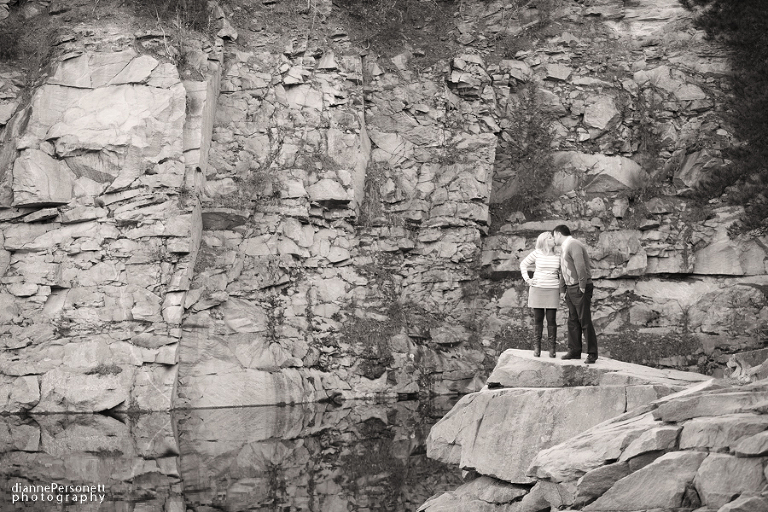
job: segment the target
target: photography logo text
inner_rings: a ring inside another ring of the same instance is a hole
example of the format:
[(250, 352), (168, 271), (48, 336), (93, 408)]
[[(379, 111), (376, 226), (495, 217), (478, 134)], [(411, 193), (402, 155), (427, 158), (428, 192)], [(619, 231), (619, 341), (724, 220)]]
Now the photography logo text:
[(106, 495), (104, 485), (96, 485), (82, 484), (76, 485), (52, 483), (44, 485), (27, 485), (19, 483), (15, 483), (12, 487), (11, 492), (12, 503), (34, 502), (41, 503), (52, 502), (59, 503), (72, 503), (103, 502)]

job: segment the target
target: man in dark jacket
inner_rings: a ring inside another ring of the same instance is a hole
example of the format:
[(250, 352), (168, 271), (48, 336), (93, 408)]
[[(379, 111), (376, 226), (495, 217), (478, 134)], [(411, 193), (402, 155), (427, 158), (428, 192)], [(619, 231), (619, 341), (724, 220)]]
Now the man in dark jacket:
[(553, 229), (553, 235), (556, 245), (561, 247), (560, 290), (565, 293), (565, 301), (569, 309), (568, 330), (568, 350), (562, 359), (580, 359), (582, 351), (582, 332), (586, 338), (587, 344), (587, 357), (584, 364), (592, 364), (596, 362), (598, 354), (596, 333), (592, 323), (591, 314), (591, 302), (593, 291), (590, 257), (584, 243), (572, 237), (569, 228), (565, 225), (559, 225)]

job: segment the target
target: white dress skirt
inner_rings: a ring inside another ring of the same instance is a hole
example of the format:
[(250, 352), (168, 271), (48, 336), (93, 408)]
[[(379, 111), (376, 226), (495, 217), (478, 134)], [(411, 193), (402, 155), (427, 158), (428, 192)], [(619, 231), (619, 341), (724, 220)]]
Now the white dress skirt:
[(560, 295), (559, 288), (542, 288), (533, 286), (529, 286), (528, 307), (531, 308), (557, 309), (560, 301)]

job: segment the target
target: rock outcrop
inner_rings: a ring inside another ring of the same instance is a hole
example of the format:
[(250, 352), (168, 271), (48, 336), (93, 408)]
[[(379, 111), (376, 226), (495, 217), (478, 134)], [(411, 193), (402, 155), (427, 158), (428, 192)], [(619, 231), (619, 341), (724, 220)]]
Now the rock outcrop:
[(707, 377), (693, 373), (664, 371), (603, 359), (593, 366), (567, 361), (534, 358), (531, 352), (507, 350), (488, 381), (501, 389), (487, 389), (464, 396), (449, 413), (432, 428), (428, 444), (428, 456), (513, 484), (530, 484), (536, 481), (525, 471), (539, 451), (562, 442), (598, 424), (683, 389), (693, 383), (705, 381)]
[[(704, 507), (708, 510), (750, 510), (745, 506), (768, 506), (768, 497), (765, 493), (766, 479), (764, 472), (766, 457), (761, 442), (768, 427), (768, 418), (764, 414), (768, 388), (765, 381), (740, 387), (722, 386), (707, 384), (659, 401), (626, 417), (609, 421), (562, 444), (539, 453), (529, 467), (528, 473), (571, 491), (565, 503), (589, 511), (663, 509)], [(625, 475), (622, 466), (629, 470)]]
[[(678, 384), (687, 384), (685, 389), (658, 399), (646, 393), (622, 414), (619, 398), (600, 399), (611, 390), (628, 393), (635, 386), (599, 385), (580, 387), (486, 390), (466, 396), (429, 432), (428, 456), (452, 462), (483, 475), (447, 493), (437, 495), (425, 503), (419, 510), (443, 512), (469, 510), (529, 512), (560, 509), (594, 511), (699, 510), (761, 510), (768, 502), (765, 477), (768, 385), (765, 380), (741, 386), (677, 372)], [(513, 373), (502, 368), (516, 370), (522, 384), (528, 386), (530, 379), (522, 369), (528, 364), (531, 374), (552, 374), (552, 382), (563, 382), (558, 371), (542, 372), (542, 366), (559, 367), (563, 364), (507, 353), (494, 374), (505, 375), (510, 386)], [(627, 368), (622, 372), (605, 369), (600, 380), (610, 380), (612, 375), (632, 373), (653, 381), (655, 369)], [(540, 398), (556, 393), (570, 397), (558, 408), (551, 408), (549, 402)], [(669, 381), (654, 388), (660, 396), (671, 391)], [(508, 398), (527, 394), (527, 400), (518, 402)], [(663, 382), (672, 376), (656, 374)], [(600, 373), (600, 359), (593, 372)]]
[[(543, 388), (585, 386), (609, 386), (614, 385), (637, 386), (649, 385), (654, 386), (666, 386), (673, 391), (680, 391), (691, 385), (707, 380), (705, 376), (696, 373), (662, 369), (656, 369), (600, 357), (597, 365), (584, 365), (582, 360), (540, 359), (534, 358), (531, 351), (509, 349), (501, 354), (495, 368), (488, 378), (487, 388), (514, 388), (518, 387)], [(638, 404), (628, 404), (630, 410)]]

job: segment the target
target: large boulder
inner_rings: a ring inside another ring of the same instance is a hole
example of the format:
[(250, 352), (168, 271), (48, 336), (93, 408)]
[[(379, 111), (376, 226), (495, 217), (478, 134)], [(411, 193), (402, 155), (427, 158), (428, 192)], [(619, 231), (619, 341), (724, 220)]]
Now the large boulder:
[[(528, 470), (527, 474), (576, 488), (574, 503), (578, 505), (598, 498), (582, 509), (593, 511), (637, 511), (649, 508), (660, 509), (693, 508), (704, 506), (716, 510), (740, 495), (745, 498), (760, 495), (766, 483), (763, 468), (768, 458), (761, 447), (761, 440), (768, 429), (767, 400), (768, 380), (742, 387), (711, 381), (664, 398), (640, 410), (603, 423), (561, 444), (542, 451), (536, 456)], [(755, 400), (747, 399), (745, 395), (753, 395)]]
[[(580, 361), (544, 358), (534, 358), (530, 351), (510, 349), (502, 354), (488, 381), (488, 388), (519, 388), (515, 389), (487, 389), (463, 397), (449, 413), (432, 429), (428, 441), (428, 453), (430, 457), (446, 462), (512, 483), (532, 483), (533, 477), (525, 474), (524, 468), (539, 451), (563, 441), (599, 423), (683, 389), (693, 384), (709, 380), (706, 376), (688, 372), (654, 369), (604, 358), (594, 365), (585, 365)], [(658, 431), (633, 448), (638, 454), (668, 446), (672, 439), (676, 442), (678, 434)], [(614, 444), (617, 439), (610, 433), (604, 443), (596, 443), (598, 466), (612, 457), (618, 459), (621, 452)]]
[(634, 511), (649, 508), (669, 509), (690, 506), (692, 502), (688, 495), (688, 490), (703, 460), (708, 457), (706, 453), (698, 452), (671, 452), (661, 457), (645, 467), (621, 479), (592, 504), (584, 507), (584, 511)]
[[(540, 451), (564, 441), (604, 421), (626, 412), (629, 386), (590, 386), (569, 388), (486, 390), (463, 397), (450, 412), (433, 427), (428, 439), (428, 456), (444, 462), (456, 464), (465, 469), (473, 469), (482, 474), (512, 483), (528, 484), (536, 480), (526, 474), (526, 467)], [(653, 386), (640, 386), (654, 399), (661, 395)]]
[[(710, 453), (703, 461), (698, 469), (694, 483), (702, 504), (714, 508), (722, 507), (736, 495), (756, 495), (765, 489), (766, 479), (763, 470), (764, 463), (768, 458), (750, 458), (736, 457), (722, 453)], [(700, 452), (686, 452), (690, 453), (702, 453)]]
[(585, 107), (584, 118), (584, 124), (589, 127), (596, 129), (602, 132), (613, 128), (619, 122), (621, 114), (616, 107), (613, 97), (602, 95), (595, 95), (587, 98)]
[(517, 500), (526, 495), (528, 491), (526, 487), (500, 481), (483, 475), (461, 486), (454, 491), (447, 492), (433, 497), (422, 505), (417, 511), (422, 512), (447, 512), (459, 510), (465, 510), (475, 512), (521, 512), (522, 504)]

